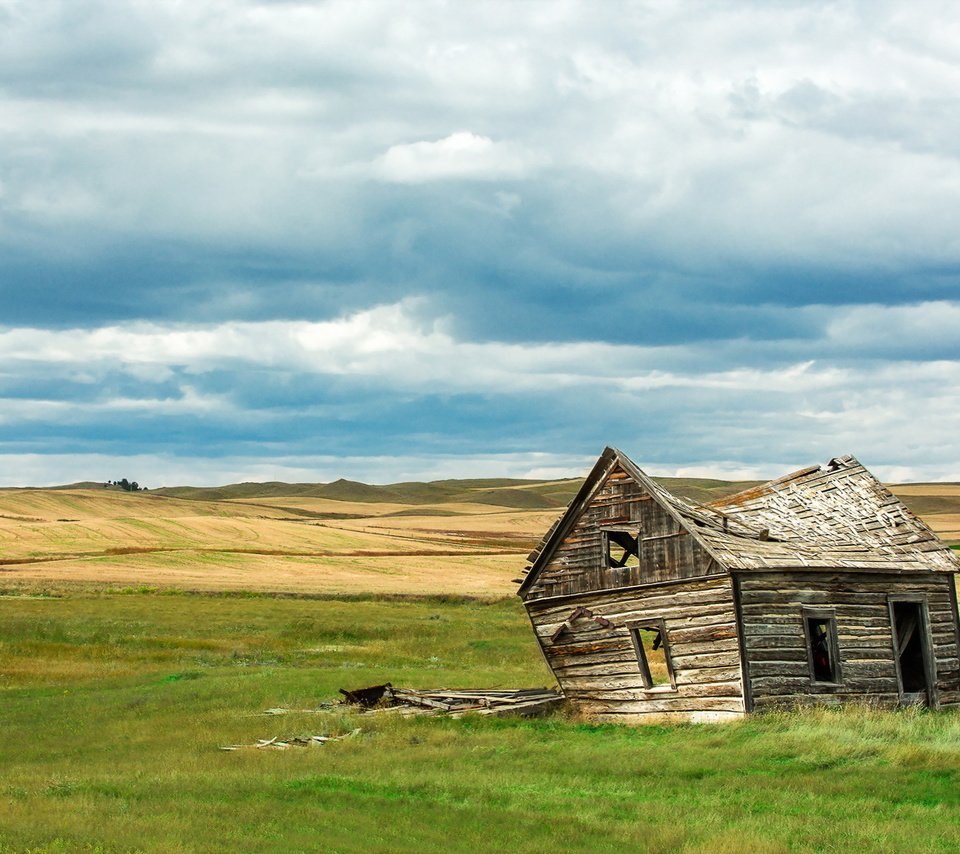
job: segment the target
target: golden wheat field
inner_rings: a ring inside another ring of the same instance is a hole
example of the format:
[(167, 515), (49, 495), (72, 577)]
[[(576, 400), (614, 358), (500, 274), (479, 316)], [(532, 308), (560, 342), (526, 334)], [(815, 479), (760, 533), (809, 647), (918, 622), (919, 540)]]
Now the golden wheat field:
[[(306, 494), (282, 495), (283, 485), (275, 485), (262, 496), (192, 498), (169, 494), (124, 492), (108, 489), (0, 489), (0, 588), (41, 584), (169, 587), (188, 590), (253, 591), (329, 594), (429, 594), (498, 597), (511, 594), (529, 551), (560, 512), (577, 485), (576, 481), (452, 487), (424, 492), (419, 485), (384, 489), (383, 495), (356, 490), (365, 497), (332, 498)], [(911, 484), (893, 489), (947, 542), (960, 541), (960, 484)], [(211, 491), (195, 490), (196, 495), (209, 496)]]
[[(519, 512), (487, 505), (451, 504), (438, 516), (436, 507), (349, 502), (321, 499), (250, 501), (192, 501), (155, 495), (92, 490), (0, 490), (0, 585), (33, 582), (164, 586), (200, 590), (237, 590), (333, 593), (421, 593), (484, 596), (507, 595), (528, 551), (557, 512)], [(383, 514), (409, 512), (426, 514), (382, 519)], [(309, 511), (309, 516), (292, 515), (290, 508)]]
[(960, 483), (933, 483), (931, 484), (908, 484), (890, 486), (891, 490), (931, 527), (942, 539), (951, 544), (960, 543)]

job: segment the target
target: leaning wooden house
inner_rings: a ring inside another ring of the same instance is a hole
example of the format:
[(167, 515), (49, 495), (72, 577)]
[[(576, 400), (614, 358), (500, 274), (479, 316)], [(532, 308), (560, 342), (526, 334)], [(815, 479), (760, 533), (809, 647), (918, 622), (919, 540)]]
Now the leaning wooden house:
[(571, 504), (534, 551), (519, 590), (544, 655), (567, 698), (589, 716), (632, 723), (670, 714), (694, 720), (715, 720), (773, 707), (864, 701), (886, 706), (921, 703), (934, 707), (960, 705), (960, 641), (954, 580), (960, 561), (935, 535), (851, 456), (840, 457), (702, 507), (672, 496), (618, 450), (606, 448)]

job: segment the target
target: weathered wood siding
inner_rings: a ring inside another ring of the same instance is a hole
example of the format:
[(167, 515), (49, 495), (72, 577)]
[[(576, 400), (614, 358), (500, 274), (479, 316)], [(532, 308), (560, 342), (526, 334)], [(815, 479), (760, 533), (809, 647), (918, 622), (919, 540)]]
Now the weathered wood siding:
[[(720, 719), (744, 714), (741, 669), (732, 583), (726, 576), (673, 584), (658, 584), (625, 591), (609, 591), (551, 601), (527, 602), (528, 612), (548, 663), (566, 697), (584, 713), (603, 721), (636, 722), (670, 714), (696, 720)], [(677, 689), (645, 688), (627, 624), (632, 621), (663, 619), (676, 681)], [(579, 606), (589, 609), (591, 615), (577, 617), (555, 640), (551, 638)]]
[[(940, 706), (960, 705), (960, 666), (952, 575), (912, 572), (902, 575), (848, 572), (737, 572), (749, 694), (754, 710), (803, 705), (857, 701), (893, 706), (900, 702), (888, 596), (926, 596), (939, 702)], [(803, 623), (803, 606), (835, 609), (841, 682), (838, 686), (812, 686)]]
[[(612, 472), (530, 589), (523, 594), (526, 600), (600, 590), (612, 590), (641, 584), (699, 577), (720, 571), (707, 553), (653, 497), (618, 466)], [(607, 565), (603, 544), (602, 527), (604, 523), (636, 523), (642, 531), (639, 567), (612, 568)]]

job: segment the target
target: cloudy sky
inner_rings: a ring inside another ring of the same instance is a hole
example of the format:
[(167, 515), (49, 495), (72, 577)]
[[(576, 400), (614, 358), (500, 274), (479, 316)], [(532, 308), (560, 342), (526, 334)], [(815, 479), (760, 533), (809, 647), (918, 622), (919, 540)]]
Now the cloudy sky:
[(225, 0), (0, 0), (0, 484), (33, 485), (129, 477), (149, 486), (348, 477), (375, 482), (477, 475), (578, 475), (608, 443), (621, 447), (652, 473), (766, 477), (850, 451), (888, 480), (960, 479), (960, 13), (953, 2), (747, 2), (444, 2)]

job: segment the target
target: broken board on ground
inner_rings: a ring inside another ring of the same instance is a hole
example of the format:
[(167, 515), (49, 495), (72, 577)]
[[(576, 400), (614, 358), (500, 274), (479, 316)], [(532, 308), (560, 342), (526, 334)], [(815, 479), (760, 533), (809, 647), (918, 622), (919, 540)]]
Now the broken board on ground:
[(321, 746), (331, 741), (336, 741), (354, 737), (362, 731), (358, 728), (350, 732), (335, 736), (314, 735), (305, 737), (294, 737), (282, 739), (278, 737), (267, 739), (260, 739), (254, 744), (239, 744), (223, 746), (219, 749), (226, 751), (234, 751), (244, 749), (252, 749), (285, 750), (291, 747), (310, 747)]
[(559, 692), (545, 688), (509, 690), (462, 689), (458, 690), (442, 689), (420, 690), (394, 687), (389, 683), (349, 691), (341, 688), (346, 703), (365, 709), (393, 712), (403, 715), (416, 714), (448, 714), (454, 717), (464, 713), (473, 713), (485, 715), (503, 715), (516, 714), (528, 716), (543, 714), (561, 702), (564, 698)]

